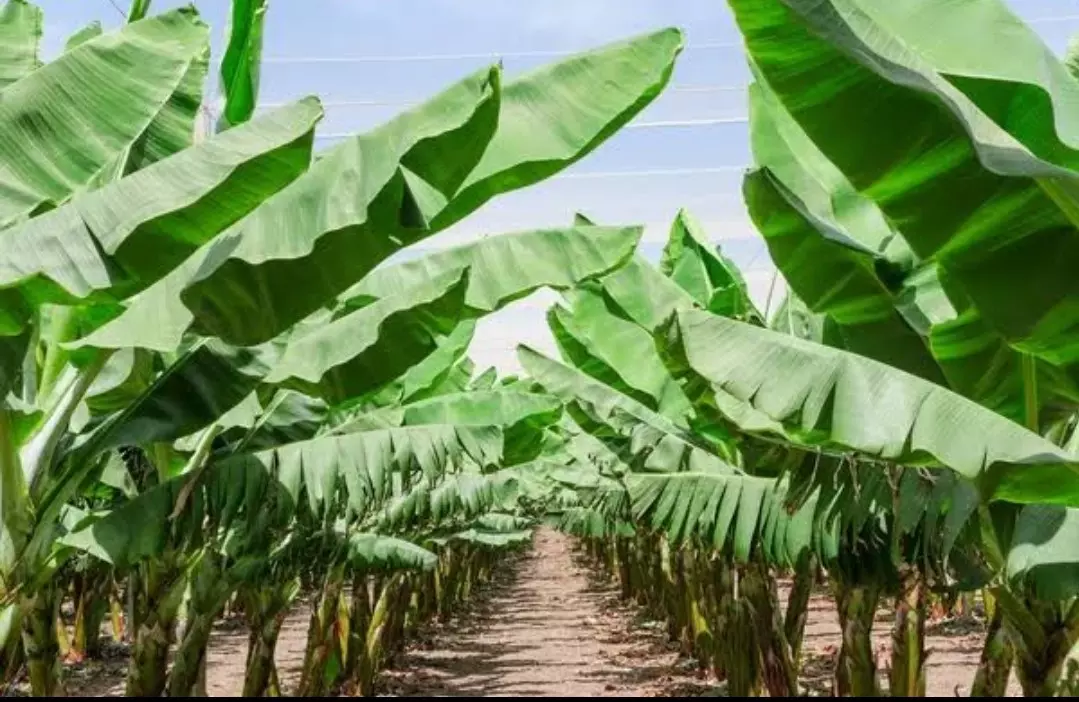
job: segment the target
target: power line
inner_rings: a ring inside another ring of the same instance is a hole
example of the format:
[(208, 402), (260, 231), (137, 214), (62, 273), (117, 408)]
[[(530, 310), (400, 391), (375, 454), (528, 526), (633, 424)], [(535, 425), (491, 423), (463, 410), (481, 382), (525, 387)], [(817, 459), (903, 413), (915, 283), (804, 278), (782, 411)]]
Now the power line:
[[(710, 126), (730, 124), (739, 124), (749, 122), (746, 116), (679, 120), (664, 120), (630, 123), (621, 129), (626, 130), (633, 130), (663, 128), (676, 128)], [(340, 132), (316, 135), (316, 140), (339, 140), (354, 137), (356, 133)]]
[[(423, 99), (381, 98), (383, 99), (322, 101), (323, 108), (348, 107), (410, 107), (422, 103)], [(668, 87), (664, 93), (686, 93), (690, 94), (736, 92), (743, 92), (747, 90), (748, 85), (676, 85)], [(261, 109), (279, 108), (292, 103), (279, 100), (274, 102), (263, 102), (258, 105)]]
[[(585, 50), (559, 50), (557, 51), (530, 51), (439, 54), (346, 56), (335, 56), (263, 57), (263, 63), (280, 64), (344, 63), (379, 63), (445, 61), (485, 59), (524, 58), (546, 58), (577, 55)], [(697, 50), (710, 50), (736, 48), (742, 45), (738, 42), (712, 42), (684, 46), (684, 51)]]
[(1073, 14), (1071, 15), (1053, 16), (1040, 18), (1036, 18), (1025, 20), (1027, 24), (1050, 24), (1055, 22), (1059, 22), (1079, 20), (1079, 14)]
[(121, 17), (123, 19), (126, 21), (127, 17), (126, 13), (122, 10), (120, 6), (117, 5), (115, 0), (107, 0), (109, 3), (116, 11)]
[(563, 173), (552, 176), (549, 180), (573, 179), (595, 179), (629, 177), (678, 176), (714, 174), (741, 173), (752, 166), (737, 166), (702, 167), (688, 168), (658, 169), (650, 169), (615, 171), (599, 171), (572, 173)]
[[(548, 58), (569, 56), (582, 53), (586, 50), (542, 50), (538, 51), (525, 51), (399, 55), (337, 56), (272, 56), (263, 58), (262, 62), (268, 64), (355, 63), (431, 62), (484, 59), (527, 58)], [(743, 45), (739, 41), (709, 42), (686, 45), (683, 51), (704, 50), (715, 50), (739, 48)], [(1023, 20), (1028, 24), (1049, 24), (1079, 20), (1079, 14), (1063, 15), (1034, 18)]]

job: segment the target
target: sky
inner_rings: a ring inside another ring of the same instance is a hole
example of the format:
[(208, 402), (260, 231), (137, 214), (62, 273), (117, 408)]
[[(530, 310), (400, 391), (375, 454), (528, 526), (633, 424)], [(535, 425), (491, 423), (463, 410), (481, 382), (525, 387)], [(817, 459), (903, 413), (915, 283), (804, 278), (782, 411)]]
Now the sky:
[[(485, 235), (568, 225), (578, 210), (602, 225), (643, 224), (642, 254), (656, 262), (674, 215), (683, 207), (701, 222), (714, 244), (742, 268), (757, 306), (775, 308), (784, 292), (762, 240), (748, 219), (740, 194), (742, 169), (750, 163), (745, 87), (749, 79), (733, 17), (721, 0), (269, 0), (260, 100), (266, 109), (314, 93), (326, 104), (326, 116), (319, 128), (319, 148), (331, 145), (342, 135), (365, 131), (473, 71), (501, 59), (508, 77), (558, 58), (557, 53), (581, 51), (671, 25), (683, 29), (687, 43), (667, 90), (630, 125), (561, 176), (492, 201), (460, 224), (422, 243), (425, 250), (461, 244)], [(557, 353), (543, 314), (557, 295), (544, 290), (481, 321), (470, 354), (480, 370), (493, 365), (505, 374), (519, 370), (514, 351), (519, 342), (553, 355)], [(45, 58), (57, 55), (68, 36), (95, 19), (110, 28), (119, 25), (129, 0), (35, 0), (45, 10)], [(1006, 0), (1057, 53), (1063, 53), (1071, 35), (1079, 32), (1079, 6), (1060, 0)], [(198, 0), (195, 4), (213, 29), (214, 57), (221, 56), (230, 0)], [(185, 0), (153, 0), (152, 12), (190, 3)]]

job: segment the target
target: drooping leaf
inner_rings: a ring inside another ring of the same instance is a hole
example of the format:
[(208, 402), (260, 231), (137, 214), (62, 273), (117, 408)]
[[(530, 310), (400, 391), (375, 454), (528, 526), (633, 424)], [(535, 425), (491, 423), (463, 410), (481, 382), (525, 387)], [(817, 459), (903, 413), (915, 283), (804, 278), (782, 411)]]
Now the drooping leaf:
[[(945, 467), (976, 483), (984, 498), (1020, 502), (1079, 503), (1079, 467), (1074, 459), (1038, 435), (942, 387), (867, 358), (698, 311), (680, 312), (677, 327), (681, 345), (690, 369), (714, 386), (721, 411), (751, 431), (775, 431), (804, 444), (840, 448), (887, 461)], [(734, 414), (743, 407), (765, 423), (746, 426), (751, 417)], [(736, 403), (732, 408), (721, 401), (724, 394)]]
[[(174, 10), (83, 43), (5, 89), (0, 108), (0, 131), (6, 135), (0, 147), (0, 229), (8, 226), (44, 206), (60, 205), (117, 159), (140, 136), (174, 92), (205, 43), (208, 29), (191, 10)], [(54, 98), (59, 92), (66, 96), (62, 101)]]
[[(945, 385), (1016, 421), (1025, 421), (1022, 359), (983, 320), (972, 306), (957, 314), (942, 294), (930, 302), (918, 289), (929, 283), (939, 286), (934, 263), (915, 266), (905, 242), (888, 224), (876, 204), (854, 191), (844, 176), (818, 150), (762, 81), (751, 86), (751, 132), (756, 160), (763, 168), (746, 176), (743, 187), (750, 215), (766, 239), (771, 255), (790, 285), (814, 311), (826, 314), (837, 323), (831, 343)], [(1042, 409), (1066, 413), (1076, 397), (1075, 382), (1064, 373), (1043, 362), (1038, 364), (1038, 386)]]
[(355, 311), (316, 327), (309, 332), (296, 334), (289, 340), (284, 352), (264, 380), (271, 384), (284, 384), (323, 398), (334, 404), (365, 394), (395, 379), (436, 350), (440, 341), (456, 329), (464, 314), (464, 301), (470, 282), (469, 271), (449, 270), (401, 293), (389, 296)]
[(786, 510), (783, 486), (774, 479), (710, 473), (675, 473), (655, 475), (631, 474), (626, 477), (634, 520), (662, 532), (674, 543), (697, 540), (744, 563), (758, 552), (769, 562), (781, 567), (792, 567), (805, 551), (815, 548), (817, 538), (836, 538), (836, 534), (827, 532), (815, 518), (816, 501), (809, 502), (792, 515)]
[(241, 520), (250, 520), (270, 512), (288, 520), (300, 508), (310, 509), (318, 516), (342, 489), (352, 507), (360, 512), (387, 499), (393, 472), (417, 464), (427, 475), (440, 476), (448, 463), (466, 456), (478, 463), (496, 461), (501, 438), (497, 430), (438, 426), (421, 426), (325, 437), (251, 454), (243, 454), (212, 465), (198, 475), (199, 485), (179, 519), (170, 519), (178, 497), (187, 485), (188, 476), (175, 478), (144, 493), (105, 516), (62, 538), (61, 543), (120, 566), (159, 556), (168, 539), (185, 534), (200, 534), (206, 527), (206, 516), (212, 525), (224, 527)]
[(404, 374), (376, 392), (372, 399), (373, 404), (382, 406), (422, 399), (432, 393), (453, 371), (456, 365), (465, 355), (472, 340), (476, 325), (476, 320), (468, 319), (459, 324), (450, 334), (439, 341), (437, 349), (417, 364), (412, 365)]
[(361, 572), (384, 572), (402, 570), (432, 570), (438, 562), (437, 556), (429, 551), (409, 541), (373, 533), (355, 533), (348, 536), (348, 552), (347, 559), (350, 565)]
[(4, 232), (5, 246), (0, 252), (0, 297), (5, 301), (0, 328), (17, 329), (23, 324), (36, 303), (47, 300), (71, 304), (91, 297), (114, 301), (151, 284), (208, 239), (249, 212), (304, 171), (309, 161), (314, 128), (322, 113), (319, 104), (311, 98), (290, 106), (190, 149), (96, 191), (80, 194), (70, 203)]
[(558, 289), (571, 287), (583, 281), (600, 276), (626, 263), (643, 233), (640, 227), (575, 227), (566, 229), (539, 230), (488, 237), (473, 243), (442, 251), (373, 272), (341, 297), (346, 300), (358, 296), (378, 298), (401, 293), (429, 278), (449, 270), (470, 267), (472, 271), (466, 303), (470, 308), (484, 312), (491, 312), (544, 286)]
[(518, 357), (523, 368), (544, 389), (570, 405), (579, 405), (590, 418), (603, 424), (628, 441), (629, 458), (641, 457), (639, 468), (643, 470), (676, 471), (689, 469), (728, 472), (738, 470), (709, 450), (706, 442), (679, 425), (636, 401), (575, 369), (548, 358), (525, 346), (518, 346)]
[[(598, 360), (603, 369), (595, 377), (618, 390), (631, 395), (654, 410), (680, 424), (692, 415), (692, 407), (688, 398), (663, 364), (650, 333), (633, 322), (621, 318), (611, 313), (600, 295), (587, 290), (579, 290), (567, 295), (572, 308), (553, 307), (547, 316), (563, 355), (569, 355), (577, 367), (590, 374), (590, 357)], [(583, 348), (584, 353), (575, 354), (566, 338), (567, 334)]]
[[(1066, 302), (1078, 292), (1068, 262), (1079, 257), (1079, 189), (1074, 187), (1079, 166), (1079, 125), (1068, 106), (1079, 100), (1079, 86), (1061, 61), (1001, 2), (942, 3), (920, 0), (900, 6), (853, 0), (730, 0), (750, 57), (797, 123), (858, 190), (875, 201), (921, 260), (935, 262), (987, 323), (1017, 349), (1057, 364), (1071, 364), (1079, 355), (1079, 310)], [(952, 38), (974, 33), (993, 40), (952, 42)]]
[(655, 331), (678, 310), (694, 308), (695, 302), (692, 297), (671, 280), (659, 272), (647, 261), (638, 255), (624, 266), (603, 279), (602, 284), (605, 293), (625, 316), (647, 330)]
[[(233, 227), (206, 244), (163, 279), (134, 299), (130, 308), (85, 343), (103, 346), (138, 346), (159, 350), (173, 350), (188, 327), (238, 345), (254, 345), (271, 339), (327, 303), (397, 250), (429, 235), (424, 210), (436, 193), (451, 193), (478, 159), (495, 125), (499, 100), (497, 70), (480, 71), (374, 131), (346, 140), (323, 154), (304, 174)], [(442, 158), (445, 153), (454, 153), (454, 159)]]
[(638, 114), (659, 95), (670, 79), (676, 59), (683, 47), (684, 37), (678, 29), (669, 28), (619, 42), (542, 67), (509, 83), (505, 87), (497, 130), (481, 160), (469, 175), (451, 205), (434, 220), (433, 226), (439, 229), (447, 227), (498, 194), (536, 183), (579, 161)]

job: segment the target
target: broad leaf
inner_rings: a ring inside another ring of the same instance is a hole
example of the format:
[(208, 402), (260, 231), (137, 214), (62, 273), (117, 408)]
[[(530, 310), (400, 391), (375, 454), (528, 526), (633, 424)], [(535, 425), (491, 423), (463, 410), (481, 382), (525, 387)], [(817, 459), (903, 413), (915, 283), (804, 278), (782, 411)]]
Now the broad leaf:
[(683, 47), (684, 39), (680, 30), (669, 28), (616, 43), (542, 67), (505, 85), (497, 130), (479, 162), (469, 175), (451, 205), (434, 220), (433, 227), (440, 229), (446, 228), (497, 195), (536, 183), (562, 170), (583, 158), (636, 116), (660, 94), (670, 80), (676, 59)]
[(457, 269), (431, 278), (424, 283), (396, 295), (391, 295), (356, 311), (318, 326), (309, 332), (295, 334), (289, 341), (282, 356), (264, 380), (271, 384), (284, 384), (323, 398), (334, 404), (365, 394), (395, 379), (436, 350), (440, 341), (455, 330), (465, 313), (464, 302), (470, 279), (468, 272)]
[(115, 301), (154, 282), (204, 242), (251, 211), (303, 172), (309, 161), (314, 128), (323, 111), (315, 99), (307, 99), (226, 133), (120, 180), (100, 190), (78, 195), (68, 204), (4, 232), (5, 246), (0, 252), (0, 296), (5, 302), (0, 328), (19, 329), (39, 301), (48, 300), (71, 304), (89, 298)]
[(346, 557), (350, 566), (364, 573), (371, 572), (382, 572), (402, 570), (431, 570), (437, 565), (438, 559), (435, 554), (409, 541), (375, 533), (356, 533), (348, 535), (348, 548)]
[(848, 450), (886, 461), (948, 468), (976, 483), (985, 499), (1079, 505), (1079, 466), (1073, 458), (1038, 435), (940, 386), (864, 357), (698, 311), (680, 312), (677, 327), (682, 350), (691, 370), (713, 385), (720, 410), (749, 431), (781, 433), (800, 443)]
[[(564, 355), (568, 355), (577, 367), (618, 390), (634, 396), (638, 400), (678, 423), (683, 423), (693, 414), (690, 401), (663, 364), (650, 333), (636, 324), (610, 313), (601, 295), (581, 289), (567, 296), (572, 307), (570, 311), (556, 306), (549, 311), (548, 320)], [(603, 368), (598, 375), (591, 373), (587, 356), (595, 357)], [(566, 344), (568, 334), (585, 350), (587, 354), (575, 354), (571, 344)]]
[(491, 312), (542, 287), (567, 288), (609, 272), (628, 261), (642, 234), (641, 227), (584, 227), (542, 230), (488, 237), (473, 243), (442, 251), (373, 272), (341, 297), (346, 300), (358, 296), (378, 298), (402, 293), (430, 278), (450, 270), (470, 267), (472, 271), (466, 302), (469, 307), (480, 312)]
[(717, 314), (755, 323), (764, 323), (749, 295), (745, 281), (736, 265), (717, 250), (711, 250), (705, 233), (695, 219), (686, 210), (680, 210), (672, 225), (668, 241), (663, 251), (659, 267), (661, 272), (670, 278), (694, 298), (699, 305)]
[(1079, 85), (1048, 47), (999, 0), (959, 3), (918, 0), (901, 4), (846, 0), (730, 0), (750, 56), (775, 93), (810, 138), (859, 191), (875, 201), (922, 261), (933, 260), (987, 322), (1016, 348), (1062, 365), (1079, 359), (1079, 309), (1067, 302), (1079, 292), (1069, 262), (1079, 257), (1079, 187), (1079, 123), (1069, 106), (1079, 101)]
[(627, 460), (640, 456), (639, 469), (663, 471), (698, 470), (733, 472), (738, 470), (708, 449), (703, 439), (692, 434), (688, 430), (636, 401), (575, 369), (548, 358), (524, 346), (518, 346), (518, 356), (521, 364), (527, 373), (548, 392), (560, 398), (570, 406), (577, 405), (582, 410), (574, 418), (603, 424), (629, 444)]
[[(302, 176), (227, 231), (205, 245), (162, 280), (135, 299), (125, 313), (85, 341), (89, 345), (113, 347), (138, 346), (162, 351), (175, 349), (188, 327), (238, 345), (255, 345), (275, 337), (328, 302), (397, 250), (428, 235), (424, 214), (431, 197), (452, 192), (479, 157), (498, 117), (498, 71), (484, 69), (372, 132), (349, 139), (323, 154)], [(453, 159), (442, 158), (447, 151), (455, 154)]]
[[(136, 141), (169, 99), (206, 43), (207, 29), (191, 10), (174, 10), (83, 43), (5, 89), (0, 108), (0, 130), (6, 137), (0, 147), (0, 228), (4, 228), (43, 207), (59, 205), (112, 164)], [(64, 100), (54, 99), (57, 93), (66, 95)]]

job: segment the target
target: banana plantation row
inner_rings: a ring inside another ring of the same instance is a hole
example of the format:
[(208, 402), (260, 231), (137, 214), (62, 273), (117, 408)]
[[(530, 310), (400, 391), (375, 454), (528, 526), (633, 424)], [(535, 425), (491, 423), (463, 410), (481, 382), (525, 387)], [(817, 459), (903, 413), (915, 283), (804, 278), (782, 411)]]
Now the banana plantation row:
[[(744, 178), (745, 203), (790, 291), (775, 311), (755, 307), (742, 277), (687, 213), (679, 213), (658, 267), (636, 252), (641, 228), (576, 219), (563, 228), (495, 236), (388, 266), (385, 259), (453, 225), (498, 195), (534, 184), (578, 162), (648, 106), (668, 84), (684, 39), (674, 28), (643, 35), (505, 80), (498, 65), (478, 71), (382, 126), (313, 153), (322, 104), (312, 96), (273, 111), (256, 110), (265, 0), (235, 0), (220, 74), (225, 111), (210, 135), (196, 127), (210, 65), (209, 30), (192, 7), (151, 15), (148, 0), (136, 0), (118, 31), (87, 26), (48, 64), (38, 58), (43, 12), (26, 0), (8, 0), (0, 11), (0, 680), (47, 696), (63, 690), (63, 662), (99, 655), (102, 630), (130, 644), (127, 695), (204, 695), (209, 635), (225, 611), (241, 614), (248, 631), (244, 696), (282, 695), (273, 656), (284, 618), (305, 597), (312, 609), (298, 695), (373, 694), (377, 671), (425, 620), (447, 618), (544, 519), (579, 537), (631, 596), (669, 619), (671, 635), (739, 695), (797, 695), (809, 591), (826, 581), (843, 631), (833, 688), (838, 695), (925, 695), (925, 623), (931, 602), (976, 596), (988, 617), (983, 652), (970, 694), (1002, 696), (1013, 671), (1027, 696), (1071, 693), (1066, 661), (1079, 635), (1079, 176), (1079, 61), (1057, 59), (1000, 1), (730, 0), (753, 76), (748, 105), (755, 166)], [(466, 354), (478, 319), (545, 286), (562, 292), (547, 318), (562, 360), (520, 347), (521, 378), (476, 372)], [(895, 607), (889, 666), (878, 672), (870, 635), (879, 606)], [(778, 598), (778, 577), (794, 578), (787, 603)]]

